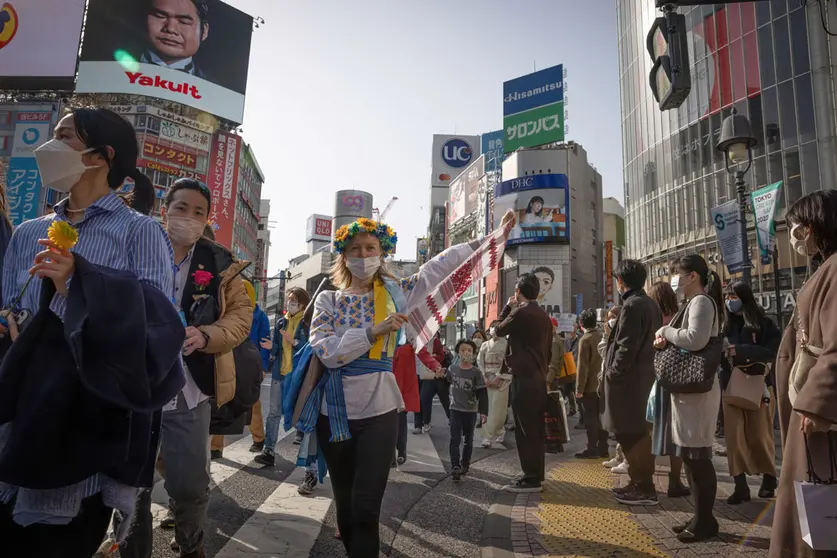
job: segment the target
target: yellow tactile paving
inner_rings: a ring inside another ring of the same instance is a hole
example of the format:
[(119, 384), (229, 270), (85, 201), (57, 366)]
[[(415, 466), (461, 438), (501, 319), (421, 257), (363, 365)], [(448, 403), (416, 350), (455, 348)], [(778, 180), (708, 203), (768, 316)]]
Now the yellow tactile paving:
[(553, 557), (636, 558), (666, 557), (666, 555), (654, 546), (654, 542), (631, 517), (630, 509), (615, 502), (611, 492), (613, 484), (611, 474), (597, 461), (566, 462), (551, 471), (546, 483), (538, 515), (541, 521), (542, 543)]

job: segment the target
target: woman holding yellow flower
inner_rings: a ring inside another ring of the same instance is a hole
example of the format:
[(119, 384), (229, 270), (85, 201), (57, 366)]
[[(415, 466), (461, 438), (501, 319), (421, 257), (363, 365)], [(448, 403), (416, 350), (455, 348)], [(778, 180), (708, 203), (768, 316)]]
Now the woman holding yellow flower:
[[(19, 408), (16, 416), (0, 416), (0, 539), (7, 548), (27, 548), (27, 555), (88, 558), (95, 553), (106, 532), (114, 507), (130, 515), (139, 486), (150, 486), (156, 453), (159, 410), (183, 385), (178, 345), (172, 353), (162, 346), (153, 363), (139, 356), (139, 364), (123, 363), (123, 354), (145, 349), (159, 324), (145, 324), (146, 316), (158, 315), (168, 336), (183, 338), (183, 328), (171, 301), (173, 291), (172, 252), (164, 229), (152, 219), (129, 208), (113, 191), (130, 177), (139, 196), (154, 195), (150, 181), (135, 168), (138, 152), (135, 131), (127, 121), (107, 109), (88, 108), (75, 110), (60, 120), (51, 139), (34, 152), (45, 186), (70, 195), (54, 207), (54, 213), (21, 224), (14, 232), (5, 256), (1, 291), (8, 324), (25, 309), (32, 318), (20, 324), (21, 331), (4, 360), (18, 365), (0, 367), (0, 383), (19, 370), (25, 370), (40, 358), (56, 358), (54, 365), (45, 365), (45, 375), (71, 363), (68, 381), (76, 382), (63, 398), (71, 414), (39, 425), (44, 432), (71, 427), (83, 408), (93, 432), (104, 424), (115, 428), (109, 413), (130, 418), (131, 429), (124, 432), (125, 453), (111, 456), (104, 436), (101, 450), (90, 455), (101, 463), (87, 463), (70, 448), (63, 449), (66, 440), (52, 440), (53, 448), (43, 447), (41, 457), (57, 453), (62, 456), (61, 473), (50, 479), (39, 476), (37, 463), (29, 464), (30, 473), (17, 470), (27, 465), (28, 453), (42, 441), (35, 438), (27, 449), (14, 443), (28, 427)], [(98, 328), (101, 308), (107, 308), (110, 327)], [(131, 300), (113, 300), (121, 288), (137, 294)], [(48, 337), (50, 351), (24, 350), (23, 345), (39, 348)], [(134, 338), (120, 337), (120, 332), (142, 332)], [(147, 312), (131, 312), (144, 303)], [(49, 338), (57, 330), (74, 328)], [(0, 334), (8, 334), (0, 321)], [(80, 310), (86, 317), (78, 322)], [(18, 468), (4, 464), (17, 462)], [(68, 440), (79, 433), (71, 431)]]

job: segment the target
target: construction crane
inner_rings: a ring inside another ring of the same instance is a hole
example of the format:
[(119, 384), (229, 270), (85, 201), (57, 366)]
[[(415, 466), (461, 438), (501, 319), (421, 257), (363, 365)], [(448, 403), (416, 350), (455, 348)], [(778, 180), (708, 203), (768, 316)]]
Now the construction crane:
[(397, 197), (392, 197), (382, 212), (377, 209), (379, 208), (373, 208), (373, 220), (380, 221), (384, 219), (394, 204), (398, 199)]

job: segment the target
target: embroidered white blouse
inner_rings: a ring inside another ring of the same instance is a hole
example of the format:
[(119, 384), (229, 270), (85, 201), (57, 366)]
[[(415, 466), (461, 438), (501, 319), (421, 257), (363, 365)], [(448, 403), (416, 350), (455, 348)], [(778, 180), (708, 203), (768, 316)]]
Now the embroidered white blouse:
[[(327, 368), (340, 368), (367, 354), (372, 347), (366, 331), (374, 325), (373, 293), (352, 294), (341, 291), (320, 293), (315, 301), (315, 307), (310, 336), (310, 343), (315, 353)], [(377, 416), (395, 410), (404, 410), (404, 403), (393, 373), (372, 373), (359, 376), (344, 376), (342, 380), (348, 419), (355, 420)], [(470, 244), (461, 244), (448, 249), (422, 266), (417, 274), (399, 280), (406, 299), (407, 308), (398, 311), (408, 313), (473, 253), (474, 249)], [(327, 405), (324, 397), (321, 413), (327, 416)], [(385, 353), (385, 357), (391, 359), (393, 355)]]

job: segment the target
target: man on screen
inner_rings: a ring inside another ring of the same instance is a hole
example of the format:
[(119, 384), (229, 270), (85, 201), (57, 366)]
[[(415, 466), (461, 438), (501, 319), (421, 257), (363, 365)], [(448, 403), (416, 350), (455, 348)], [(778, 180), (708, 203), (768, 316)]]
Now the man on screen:
[(147, 18), (148, 47), (141, 57), (140, 62), (162, 66), (202, 78), (206, 77), (194, 58), (209, 34), (208, 5), (207, 0), (150, 0)]

